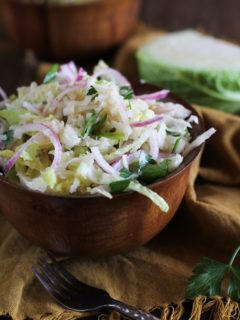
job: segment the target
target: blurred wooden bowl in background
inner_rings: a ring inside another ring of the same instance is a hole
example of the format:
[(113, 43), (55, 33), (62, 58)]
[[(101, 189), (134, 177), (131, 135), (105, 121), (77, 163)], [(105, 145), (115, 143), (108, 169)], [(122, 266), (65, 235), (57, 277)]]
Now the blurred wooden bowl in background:
[(6, 29), (11, 39), (17, 47), (24, 49), (32, 49), (39, 58), (62, 60), (67, 59), (92, 57), (105, 52), (109, 49), (123, 42), (133, 30), (137, 22), (140, 9), (140, 4), (141, 0), (98, 0), (84, 4), (74, 5), (59, 5), (37, 4), (22, 2), (18, 0), (1, 0), (1, 15)]

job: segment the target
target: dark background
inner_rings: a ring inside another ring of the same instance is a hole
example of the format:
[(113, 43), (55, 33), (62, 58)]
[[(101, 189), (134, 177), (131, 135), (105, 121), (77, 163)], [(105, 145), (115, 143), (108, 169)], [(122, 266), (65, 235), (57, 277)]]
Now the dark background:
[[(205, 31), (213, 35), (225, 38), (236, 42), (240, 42), (240, 0), (142, 0), (141, 18), (146, 24), (166, 30), (174, 30), (186, 28), (197, 28)], [(22, 53), (11, 47), (7, 36), (0, 21), (0, 85), (9, 93), (13, 91), (15, 87), (29, 81), (29, 76), (23, 63), (23, 53)]]
[(169, 30), (173, 30), (185, 28), (200, 28), (214, 35), (228, 38), (236, 41), (240, 41), (240, 0), (143, 0), (142, 15), (143, 19), (149, 24)]
[[(185, 28), (202, 28), (212, 34), (229, 38), (236, 40), (240, 40), (240, 0), (142, 0), (142, 7), (141, 18), (148, 24), (169, 30), (173, 30)], [(3, 40), (3, 29), (0, 23), (0, 39)]]

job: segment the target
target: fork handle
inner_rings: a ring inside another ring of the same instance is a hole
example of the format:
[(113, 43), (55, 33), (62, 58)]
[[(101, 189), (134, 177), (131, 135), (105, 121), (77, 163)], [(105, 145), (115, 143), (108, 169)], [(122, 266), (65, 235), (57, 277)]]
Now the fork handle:
[(116, 311), (120, 313), (128, 318), (135, 320), (158, 320), (160, 319), (156, 317), (150, 313), (148, 313), (144, 311), (133, 307), (123, 303), (115, 300), (112, 306), (112, 308)]

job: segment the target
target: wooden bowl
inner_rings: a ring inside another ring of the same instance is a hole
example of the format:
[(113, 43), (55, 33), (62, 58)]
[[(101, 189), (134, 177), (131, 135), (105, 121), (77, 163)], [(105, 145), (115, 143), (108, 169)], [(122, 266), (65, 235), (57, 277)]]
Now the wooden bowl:
[(78, 5), (53, 5), (25, 3), (18, 0), (1, 0), (2, 19), (11, 38), (17, 46), (23, 49), (32, 49), (39, 57), (47, 59), (69, 59), (94, 56), (103, 52), (123, 42), (126, 38), (133, 30), (137, 22), (140, 6), (140, 0), (98, 0), (89, 3)]
[[(118, 194), (111, 200), (102, 196), (85, 195), (81, 196), (60, 196), (31, 191), (19, 185), (9, 181), (4, 177), (0, 177), (0, 206), (5, 216), (20, 233), (34, 243), (48, 250), (66, 255), (98, 257), (112, 255), (126, 252), (135, 247), (145, 244), (161, 231), (173, 217), (181, 202), (187, 187), (190, 167), (202, 147), (198, 147), (188, 154), (179, 168), (165, 178), (150, 185), (151, 189), (160, 194), (166, 199), (170, 208), (168, 213), (164, 213), (149, 199), (135, 192), (130, 192)], [(203, 123), (199, 115), (190, 105), (170, 93), (170, 100), (182, 104), (200, 118), (200, 123), (192, 128), (192, 138), (198, 137), (204, 130)], [(153, 87), (148, 85), (139, 85), (137, 93), (145, 93), (153, 91)]]

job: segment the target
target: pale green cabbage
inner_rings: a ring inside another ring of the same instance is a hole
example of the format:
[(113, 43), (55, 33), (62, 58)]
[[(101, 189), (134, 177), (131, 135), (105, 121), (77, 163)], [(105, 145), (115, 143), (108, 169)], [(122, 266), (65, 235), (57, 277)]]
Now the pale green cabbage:
[(189, 102), (214, 108), (228, 112), (240, 112), (240, 47), (214, 38), (203, 35), (197, 32), (188, 30), (173, 33), (165, 36), (157, 37), (150, 42), (140, 48), (137, 53), (138, 66), (141, 78), (150, 83), (168, 88), (173, 92), (184, 98)]

